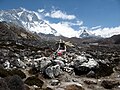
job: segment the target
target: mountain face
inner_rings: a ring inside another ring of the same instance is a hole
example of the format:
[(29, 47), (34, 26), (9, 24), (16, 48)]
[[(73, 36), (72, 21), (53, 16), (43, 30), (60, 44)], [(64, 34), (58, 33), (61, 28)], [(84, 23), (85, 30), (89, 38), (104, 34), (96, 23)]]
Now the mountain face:
[(10, 43), (10, 42), (14, 43), (14, 42), (21, 45), (22, 44), (33, 46), (36, 45), (36, 46), (39, 45), (41, 41), (44, 41), (36, 34), (32, 33), (29, 31), (28, 31), (24, 28), (16, 25), (12, 23), (10, 23), (3, 21), (5, 22), (0, 22), (0, 42), (5, 43)]
[(18, 9), (6, 10), (4, 10), (0, 11), (0, 21), (12, 22), (29, 30), (33, 32), (48, 34), (52, 34), (56, 35), (58, 34), (57, 31), (48, 24), (43, 20), (42, 20), (40, 15), (36, 12), (32, 11), (29, 11), (23, 8)]
[[(15, 24), (23, 27), (26, 28), (26, 29), (39, 34), (40, 33), (47, 34), (51, 35), (49, 34), (52, 34), (56, 36), (62, 35), (60, 33), (60, 32), (51, 27), (48, 23), (44, 22), (46, 21), (42, 19), (42, 15), (41, 15), (34, 11), (30, 11), (23, 8), (18, 8), (20, 9), (5, 10), (1, 10), (0, 13), (0, 21), (3, 21), (15, 23)], [(92, 35), (85, 30), (83, 30), (83, 31), (79, 36), (79, 38), (88, 38), (93, 37)]]
[(80, 35), (79, 37), (84, 38), (88, 38), (92, 36), (85, 30), (83, 30), (83, 31)]
[(80, 33), (79, 37), (84, 39), (87, 38), (101, 38), (99, 36), (95, 36), (95, 35), (90, 33), (86, 30), (83, 30), (81, 34)]

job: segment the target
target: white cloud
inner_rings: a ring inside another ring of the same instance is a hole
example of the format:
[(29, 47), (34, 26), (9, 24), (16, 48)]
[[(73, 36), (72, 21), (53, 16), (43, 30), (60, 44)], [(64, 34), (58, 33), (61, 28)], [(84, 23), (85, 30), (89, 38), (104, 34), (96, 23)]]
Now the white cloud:
[(67, 26), (81, 26), (83, 23), (83, 21), (69, 22), (71, 21), (67, 22), (64, 21), (62, 22), (61, 23)]
[(44, 9), (38, 9), (39, 14), (40, 13), (44, 12)]
[(80, 25), (79, 26), (83, 24), (83, 21), (81, 21), (77, 20), (76, 23), (76, 25)]
[(60, 10), (54, 10), (49, 13), (47, 13), (44, 15), (52, 18), (59, 18), (65, 20), (72, 20), (76, 18), (76, 16), (74, 15), (69, 15), (64, 12), (63, 12)]
[(45, 21), (50, 24), (50, 26), (57, 30), (57, 32), (61, 35), (68, 37), (78, 37), (78, 31), (75, 31), (69, 24), (61, 22), (57, 23), (50, 23), (49, 21)]
[(97, 29), (102, 27), (100, 26), (96, 26), (91, 28), (92, 30)]
[[(75, 15), (70, 15), (65, 12), (64, 12), (60, 10), (56, 10), (53, 6), (53, 10), (51, 12), (47, 12), (47, 14), (45, 9), (38, 9), (38, 12), (41, 13), (42, 13), (42, 16), (43, 14), (45, 18), (46, 17), (50, 17), (54, 19), (55, 18), (57, 18), (62, 19), (57, 23), (52, 23), (48, 21), (46, 21), (49, 25), (58, 31), (58, 33), (59, 33), (64, 36), (69, 37), (76, 37), (74, 36), (78, 37), (82, 30), (84, 30), (84, 29), (93, 34), (97, 35), (101, 35), (103, 37), (111, 37), (113, 35), (120, 34), (120, 26), (116, 27), (109, 28), (109, 27), (102, 28), (101, 26), (97, 26), (90, 28), (89, 28), (86, 26), (84, 26), (83, 21), (78, 20)], [(81, 30), (77, 31), (73, 28), (71, 27), (73, 26), (79, 26), (79, 29)], [(41, 19), (42, 18), (44, 18), (42, 17), (41, 16), (41, 14), (38, 16), (40, 16)]]
[(116, 27), (108, 28), (100, 28), (93, 31), (92, 32), (96, 35), (102, 35), (100, 36), (107, 38), (105, 37), (110, 37), (114, 35), (120, 34), (120, 26)]

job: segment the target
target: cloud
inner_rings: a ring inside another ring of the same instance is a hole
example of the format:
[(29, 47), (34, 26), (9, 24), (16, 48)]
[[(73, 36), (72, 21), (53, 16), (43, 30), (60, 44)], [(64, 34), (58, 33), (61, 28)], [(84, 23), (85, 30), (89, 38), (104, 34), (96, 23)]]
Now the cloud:
[(38, 9), (39, 14), (40, 13), (44, 12), (44, 9)]
[(62, 22), (61, 23), (67, 26), (81, 26), (83, 23), (83, 21), (69, 22), (71, 21), (67, 22), (64, 21)]
[(65, 20), (72, 20), (76, 18), (76, 16), (74, 15), (69, 15), (65, 12), (63, 12), (60, 10), (54, 10), (49, 13), (47, 13), (44, 15), (52, 18), (59, 18)]
[(100, 26), (96, 26), (91, 28), (92, 30), (97, 29), (102, 27)]
[(120, 34), (120, 26), (116, 27), (108, 28), (99, 28), (93, 31), (92, 32), (96, 35), (101, 35), (101, 36), (106, 38), (109, 37), (113, 36), (114, 35)]
[[(88, 31), (88, 32), (92, 34), (99, 35), (106, 38), (106, 37), (110, 37), (117, 34), (120, 34), (120, 26), (116, 27), (111, 27), (113, 28), (108, 27), (104, 27), (104, 28), (100, 26), (96, 26), (91, 28), (88, 28), (86, 25), (85, 27), (83, 21), (78, 20), (76, 16), (74, 15), (70, 15), (65, 12), (64, 12), (60, 10), (56, 10), (53, 6), (53, 9), (52, 10), (47, 12), (45, 9), (38, 9), (38, 11), (41, 15), (41, 12), (43, 16), (44, 14), (44, 21), (46, 17), (49, 17), (53, 19), (53, 21), (56, 19), (54, 18), (62, 19), (58, 22), (54, 22), (55, 23), (48, 21), (48, 18), (46, 21), (50, 26), (57, 30), (58, 33), (64, 36), (69, 37), (79, 37), (79, 35), (84, 29)], [(75, 27), (79, 28), (77, 30), (79, 29), (79, 31), (77, 31), (76, 32)]]
[(67, 23), (62, 22), (56, 23), (51, 23), (48, 21), (46, 21), (50, 26), (57, 30), (57, 32), (61, 35), (68, 37), (78, 37), (78, 31), (76, 31)]

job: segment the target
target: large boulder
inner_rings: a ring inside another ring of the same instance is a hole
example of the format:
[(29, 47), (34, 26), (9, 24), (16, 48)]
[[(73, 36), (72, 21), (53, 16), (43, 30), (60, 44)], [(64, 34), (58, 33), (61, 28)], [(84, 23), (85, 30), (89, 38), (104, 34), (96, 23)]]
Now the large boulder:
[(48, 67), (50, 63), (51, 65), (51, 60), (50, 60), (46, 57), (42, 57), (38, 60), (40, 61), (39, 66), (38, 66), (42, 73), (43, 72), (44, 72), (46, 68), (47, 67)]
[(98, 67), (98, 65), (97, 61), (96, 61), (92, 58), (88, 58), (88, 59), (84, 56), (81, 56), (77, 57), (74, 61), (73, 68), (74, 66), (74, 71), (76, 75), (83, 75), (88, 73), (93, 69), (97, 67)]
[(43, 57), (39, 60), (41, 60), (39, 64), (39, 67), (38, 67), (40, 70), (44, 75), (45, 76), (49, 77), (50, 78), (54, 78), (60, 75), (61, 73), (61, 68), (64, 68), (65, 64), (64, 66), (63, 58), (57, 58), (54, 60), (50, 59), (52, 58)]
[(99, 67), (95, 68), (94, 67), (95, 77), (98, 78), (108, 76), (112, 74), (113, 72), (113, 66), (111, 66), (111, 64), (104, 63), (100, 62), (97, 63), (99, 63)]
[(119, 86), (120, 84), (120, 82), (113, 80), (103, 80), (101, 84), (101, 86), (102, 86), (107, 89), (111, 89), (115, 87), (115, 86)]
[(87, 58), (84, 56), (78, 56), (75, 60), (74, 58), (73, 68), (74, 66), (74, 71), (76, 75), (87, 75), (89, 77), (93, 77), (98, 78), (111, 75), (113, 72), (113, 67), (110, 63), (109, 60), (97, 60), (90, 57), (91, 58)]
[(49, 77), (50, 78), (54, 78), (60, 75), (61, 74), (61, 70), (59, 65), (57, 64), (53, 66), (53, 65), (50, 66), (45, 69), (45, 75)]
[(15, 76), (10, 77), (6, 80), (7, 82), (7, 84), (10, 89), (11, 90), (25, 90), (24, 82), (22, 80), (18, 75), (13, 75)]
[(4, 79), (0, 78), (0, 90), (10, 90), (7, 85), (7, 84)]
[(77, 66), (82, 64), (83, 62), (87, 62), (89, 60), (84, 56), (78, 56), (73, 60), (75, 65), (77, 65)]
[(74, 67), (74, 71), (76, 75), (83, 75), (87, 74), (90, 70), (90, 68), (83, 66), (76, 66), (78, 67)]

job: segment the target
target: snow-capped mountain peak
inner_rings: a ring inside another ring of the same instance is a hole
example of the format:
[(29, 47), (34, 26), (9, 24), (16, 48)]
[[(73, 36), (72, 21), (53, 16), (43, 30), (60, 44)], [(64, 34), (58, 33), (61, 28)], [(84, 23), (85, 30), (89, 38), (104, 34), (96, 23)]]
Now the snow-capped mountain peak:
[(22, 8), (17, 9), (7, 10), (1, 10), (0, 13), (0, 21), (3, 21), (12, 22), (29, 30), (33, 32), (41, 33), (50, 34), (58, 35), (58, 32), (43, 20), (42, 20), (41, 16), (42, 17), (40, 14), (34, 11), (25, 10), (27, 9), (20, 7)]

